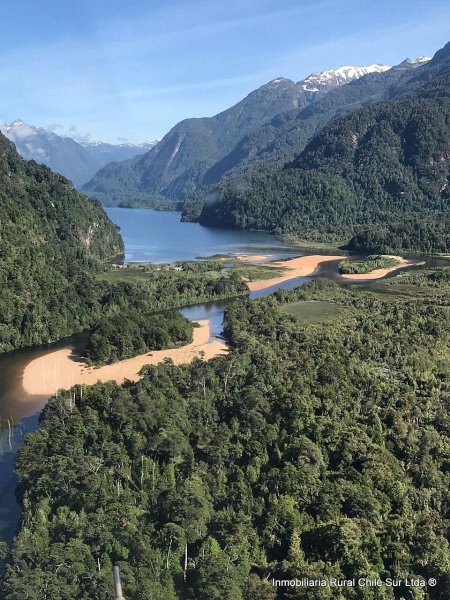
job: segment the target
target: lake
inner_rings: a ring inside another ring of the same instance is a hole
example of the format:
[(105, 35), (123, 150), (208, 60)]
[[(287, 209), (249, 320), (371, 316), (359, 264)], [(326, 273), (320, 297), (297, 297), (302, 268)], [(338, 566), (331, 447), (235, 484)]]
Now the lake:
[(276, 253), (277, 257), (283, 258), (302, 253), (267, 233), (251, 231), (221, 229), (206, 227), (196, 223), (184, 223), (180, 221), (181, 213), (177, 212), (156, 211), (149, 209), (130, 209), (113, 207), (105, 210), (114, 224), (118, 225), (125, 244), (125, 261), (130, 262), (141, 262), (164, 263), (208, 257), (216, 255), (232, 255), (246, 253)]

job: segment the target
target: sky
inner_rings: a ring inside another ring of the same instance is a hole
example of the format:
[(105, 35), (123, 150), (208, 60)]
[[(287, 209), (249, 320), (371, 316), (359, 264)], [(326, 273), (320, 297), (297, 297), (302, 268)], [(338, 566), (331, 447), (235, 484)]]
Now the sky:
[(450, 39), (450, 1), (444, 0), (126, 0), (0, 0), (0, 121), (22, 120), (33, 125), (48, 127), (61, 135), (119, 143), (125, 141), (137, 143), (161, 138), (171, 127), (184, 118), (211, 116), (236, 103), (254, 89), (280, 75), (297, 81), (314, 72), (344, 65), (397, 64), (407, 57), (431, 56)]

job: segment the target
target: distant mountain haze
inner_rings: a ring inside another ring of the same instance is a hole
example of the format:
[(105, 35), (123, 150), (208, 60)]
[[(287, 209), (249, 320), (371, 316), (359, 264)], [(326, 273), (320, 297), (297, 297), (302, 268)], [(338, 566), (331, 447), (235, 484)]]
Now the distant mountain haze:
[(124, 143), (116, 145), (102, 142), (79, 141), (67, 136), (61, 136), (45, 128), (29, 125), (18, 119), (11, 123), (0, 122), (0, 130), (8, 139), (14, 143), (19, 154), (26, 160), (32, 160), (47, 165), (53, 170), (71, 180), (76, 187), (80, 187), (92, 178), (96, 172), (111, 161), (122, 161), (146, 152), (154, 146), (156, 142), (151, 142), (138, 145)]
[[(156, 194), (175, 200), (182, 200), (201, 186), (217, 182), (227, 173), (259, 158), (260, 153), (271, 152), (269, 147), (303, 111), (308, 111), (331, 93), (347, 88), (349, 84), (364, 81), (369, 87), (376, 81), (391, 83), (401, 77), (403, 71), (417, 68), (430, 59), (422, 58), (406, 61), (397, 67), (377, 64), (362, 67), (346, 66), (313, 74), (298, 82), (280, 77), (273, 80), (254, 91), (234, 106), (210, 118), (187, 119), (177, 124), (160, 142), (157, 146), (142, 156), (120, 163), (113, 163), (102, 168), (82, 190), (106, 203), (113, 201)], [(293, 159), (318, 128), (301, 125), (305, 132), (304, 139), (294, 141), (295, 150), (286, 159)], [(320, 122), (321, 126), (336, 114), (342, 104), (352, 104), (354, 98), (350, 92), (349, 97), (345, 94)], [(279, 158), (286, 160), (283, 151)]]

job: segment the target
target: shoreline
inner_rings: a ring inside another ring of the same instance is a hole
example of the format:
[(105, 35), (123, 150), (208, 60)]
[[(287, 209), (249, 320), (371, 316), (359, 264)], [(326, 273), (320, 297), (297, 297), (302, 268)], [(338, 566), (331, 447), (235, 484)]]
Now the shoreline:
[(195, 358), (202, 358), (208, 360), (227, 351), (228, 347), (225, 343), (217, 339), (210, 339), (210, 320), (196, 321), (200, 326), (193, 329), (193, 342), (181, 347), (155, 351), (97, 368), (88, 366), (81, 357), (74, 355), (70, 347), (50, 352), (33, 360), (25, 366), (22, 377), (22, 385), (25, 392), (31, 396), (52, 396), (60, 389), (68, 389), (77, 384), (93, 385), (98, 382), (115, 381), (120, 385), (126, 380), (137, 381), (141, 378), (139, 374), (143, 366), (159, 364), (166, 359), (171, 359), (176, 365), (189, 363)]
[(270, 279), (247, 282), (250, 291), (255, 292), (283, 283), (289, 280), (314, 274), (318, 267), (323, 263), (343, 259), (342, 255), (305, 255), (300, 257), (264, 264), (261, 266), (276, 268), (283, 268), (287, 269), (285, 274)]
[(258, 263), (264, 261), (268, 261), (272, 255), (270, 254), (239, 254), (234, 257), (234, 258), (241, 262), (246, 263)]
[[(257, 292), (292, 279), (313, 275), (322, 264), (328, 262), (345, 260), (345, 257), (341, 255), (305, 255), (296, 258), (262, 264), (261, 266), (286, 269), (286, 273), (277, 277), (270, 279), (246, 282), (250, 292)], [(407, 260), (400, 256), (391, 256), (398, 260), (399, 264), (389, 268), (385, 268), (377, 269), (371, 272), (362, 274), (337, 274), (341, 279), (349, 281), (359, 281), (380, 279), (393, 272), (408, 267), (419, 264), (417, 261)], [(250, 254), (247, 258), (243, 256), (239, 260), (249, 260), (253, 258)]]
[[(139, 372), (145, 364), (155, 365), (168, 358), (176, 364), (185, 364), (190, 362), (196, 357), (202, 357), (207, 360), (227, 351), (228, 347), (225, 343), (217, 339), (210, 340), (210, 320), (198, 321), (200, 327), (194, 328), (193, 341), (185, 346), (151, 352), (101, 367), (89, 367), (80, 356), (74, 355), (72, 348), (68, 347), (50, 352), (33, 360), (25, 366), (22, 377), (22, 388), (29, 397), (48, 397), (54, 394), (60, 389), (67, 389), (77, 384), (91, 385), (98, 382), (113, 380), (121, 385), (126, 379), (136, 381), (140, 379)], [(299, 257), (273, 262), (262, 263), (262, 266), (287, 270), (284, 274), (269, 279), (250, 281), (246, 282), (250, 292), (260, 291), (296, 278), (313, 275), (323, 263), (342, 260), (343, 255), (304, 255)], [(365, 274), (343, 274), (338, 276), (343, 280), (350, 281), (367, 281), (379, 279), (395, 271), (417, 264), (417, 262), (395, 255), (400, 264), (390, 268), (380, 269)], [(239, 255), (239, 260), (244, 262), (259, 259), (266, 259), (266, 255)]]
[(419, 264), (417, 261), (409, 260), (399, 256), (390, 255), (386, 255), (387, 257), (392, 258), (397, 260), (399, 264), (392, 267), (376, 269), (376, 270), (367, 273), (351, 274), (339, 274), (340, 277), (346, 280), (354, 281), (358, 281), (373, 280), (382, 278), (391, 273), (395, 271), (400, 270), (413, 265)]

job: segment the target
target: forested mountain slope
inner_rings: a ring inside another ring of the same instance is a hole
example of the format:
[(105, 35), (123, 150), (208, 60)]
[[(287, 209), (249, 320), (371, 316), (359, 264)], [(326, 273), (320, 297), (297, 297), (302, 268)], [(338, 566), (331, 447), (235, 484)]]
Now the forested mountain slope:
[(384, 251), (404, 249), (426, 251), (448, 251), (450, 247), (450, 166), (450, 69), (405, 96), (358, 110), (326, 127), (308, 145), (295, 161), (279, 172), (248, 175), (233, 180), (224, 185), (204, 207), (200, 220), (204, 224), (256, 229), (277, 230), (296, 234), (308, 240), (351, 241), (351, 247), (373, 251)]
[[(53, 600), (112, 599), (112, 564), (120, 564), (125, 597), (134, 600), (303, 600), (420, 598), (424, 600), (448, 600), (450, 590), (448, 529), (450, 481), (448, 467), (449, 321), (442, 303), (448, 302), (448, 271), (424, 276), (423, 300), (383, 303), (370, 294), (340, 290), (335, 284), (318, 280), (303, 288), (257, 301), (241, 300), (227, 310), (225, 327), (234, 349), (226, 356), (177, 368), (169, 363), (147, 368), (143, 380), (120, 387), (111, 382), (61, 393), (45, 407), (39, 431), (28, 437), (18, 456), (17, 468), (24, 511), (21, 529), (15, 541), (1, 592), (3, 600), (41, 599), (45, 595)], [(436, 580), (435, 586), (425, 584), (415, 596), (404, 583), (394, 587), (273, 587), (270, 580), (322, 579), (345, 578)], [(306, 324), (283, 312), (289, 303), (321, 303), (336, 306), (342, 317), (324, 326)]]
[(186, 190), (192, 189), (201, 182), (205, 171), (220, 158), (232, 149), (240, 137), (251, 128), (268, 120), (278, 113), (300, 104), (306, 105), (306, 95), (300, 93), (293, 81), (281, 79), (270, 83), (257, 90), (233, 107), (211, 118), (187, 119), (177, 124), (161, 141), (156, 147), (138, 160), (126, 161), (123, 165), (116, 163), (105, 167), (84, 187), (85, 191), (98, 193), (105, 192), (117, 195), (124, 193), (124, 197), (143, 192), (154, 193), (162, 193), (169, 197), (177, 197)]
[(134, 160), (110, 164), (100, 170), (84, 188), (86, 192), (105, 201), (109, 198), (114, 200), (158, 194), (174, 199), (183, 199), (185, 194), (206, 183), (217, 181), (226, 170), (226, 164), (234, 165), (241, 150), (233, 151), (243, 137), (256, 131), (276, 117), (292, 110), (296, 112), (316, 102), (331, 90), (343, 86), (351, 80), (384, 74), (388, 68), (380, 65), (373, 65), (369, 67), (355, 68), (350, 67), (340, 73), (342, 69), (314, 74), (297, 83), (285, 78), (278, 78), (252, 92), (236, 105), (210, 118), (187, 119), (178, 124), (147, 154)]
[[(384, 72), (372, 73), (332, 90), (305, 109), (286, 112), (244, 138), (233, 151), (232, 156), (224, 158), (230, 177), (241, 171), (274, 170), (281, 168), (286, 162), (294, 159), (304, 148), (307, 142), (327, 124), (336, 118), (359, 108), (386, 99), (392, 99), (406, 93), (413, 91), (440, 74), (450, 67), (450, 44), (436, 53), (430, 61), (423, 57), (413, 60), (408, 59)], [(238, 160), (231, 158), (237, 152)]]
[(300, 107), (283, 112), (243, 137), (228, 155), (211, 167), (205, 175), (203, 184), (212, 184), (224, 176), (232, 178), (243, 172), (256, 171), (279, 170), (288, 161), (292, 161), (304, 148), (307, 142), (327, 124), (336, 118), (366, 105), (373, 104), (384, 99), (391, 99), (418, 88), (450, 67), (450, 46), (448, 45), (436, 53), (432, 60), (422, 57), (413, 60), (408, 59), (388, 70), (373, 71), (342, 85), (331, 88), (306, 107)]
[(422, 69), (427, 64), (428, 59), (421, 58), (414, 60), (408, 59), (386, 71), (375, 72), (367, 74), (346, 84), (332, 89), (307, 107), (283, 112), (267, 123), (259, 127), (242, 138), (233, 150), (206, 173), (202, 183), (209, 184), (216, 182), (223, 176), (233, 177), (241, 172), (275, 170), (282, 168), (286, 162), (294, 159), (304, 148), (309, 139), (333, 119), (367, 104), (372, 104), (383, 99), (391, 98), (403, 92), (426, 68)]
[[(425, 58), (404, 61), (391, 69), (377, 65), (357, 70), (353, 76), (340, 80), (336, 75), (341, 69), (312, 75), (299, 83), (283, 78), (276, 79), (255, 91), (235, 106), (211, 118), (185, 120), (174, 127), (155, 148), (143, 156), (128, 161), (111, 163), (99, 171), (84, 188), (86, 192), (106, 203), (116, 203), (134, 198), (139, 202), (161, 200), (161, 196), (181, 201), (191, 194), (222, 179), (234, 178), (245, 172), (278, 170), (288, 161), (293, 160), (304, 148), (308, 141), (333, 119), (364, 106), (407, 93), (421, 86), (450, 66), (449, 46), (445, 46), (431, 61)], [(334, 73), (330, 80), (327, 73)]]
[(68, 180), (52, 173), (48, 167), (25, 161), (19, 157), (12, 143), (0, 133), (0, 352), (19, 347), (58, 339), (80, 328), (90, 311), (92, 279), (92, 273), (100, 269), (103, 261), (123, 251), (121, 237), (100, 206), (76, 191)]

